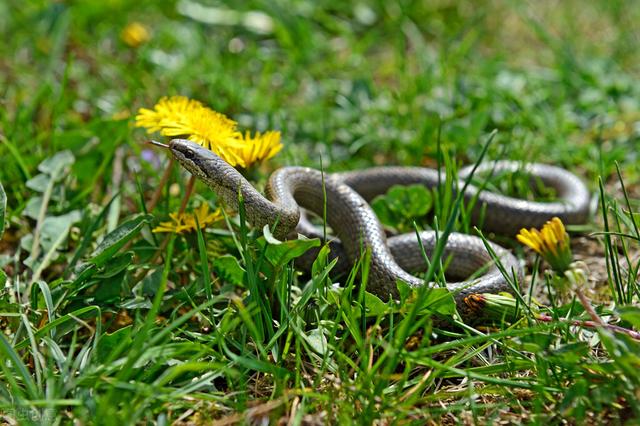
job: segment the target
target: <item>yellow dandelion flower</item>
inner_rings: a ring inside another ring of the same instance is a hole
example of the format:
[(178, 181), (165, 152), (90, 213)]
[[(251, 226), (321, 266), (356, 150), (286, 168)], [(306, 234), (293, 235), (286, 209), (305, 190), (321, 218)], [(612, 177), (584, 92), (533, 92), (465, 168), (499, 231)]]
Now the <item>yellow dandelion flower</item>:
[(182, 234), (196, 230), (199, 224), (200, 230), (211, 224), (219, 221), (223, 219), (223, 215), (220, 209), (210, 212), (210, 206), (206, 203), (204, 203), (192, 213), (185, 213), (181, 214), (175, 213), (169, 213), (171, 221), (162, 222), (151, 231), (155, 233), (161, 233), (165, 232)]
[(268, 131), (263, 134), (256, 132), (255, 136), (251, 136), (250, 132), (246, 132), (239, 147), (236, 152), (247, 167), (253, 164), (272, 158), (281, 150), (283, 146), (281, 142), (281, 135), (279, 131)]
[(214, 152), (233, 166), (246, 166), (238, 152), (242, 146), (241, 134), (236, 128), (237, 123), (224, 115), (208, 108), (198, 101), (181, 96), (175, 96), (170, 98), (164, 97), (155, 105), (154, 109), (141, 108), (136, 117), (136, 126), (146, 128), (149, 133), (160, 132), (163, 136), (174, 137), (183, 136)]
[(566, 271), (571, 263), (572, 259), (572, 255), (569, 243), (569, 237), (562, 222), (559, 218), (555, 217), (545, 223), (541, 230), (533, 229), (522, 229), (517, 236), (518, 241), (534, 250), (544, 258), (555, 271), (560, 272)]
[(236, 129), (236, 123), (222, 114), (206, 108), (200, 108), (185, 116), (183, 120), (175, 120), (173, 121), (165, 120), (162, 132), (163, 135), (173, 137), (184, 135), (188, 135), (188, 139), (210, 150), (218, 155), (233, 166), (237, 166), (245, 167), (246, 165), (238, 151), (242, 148), (241, 134)]
[(147, 27), (142, 24), (138, 22), (131, 22), (123, 29), (120, 35), (125, 44), (131, 47), (136, 48), (150, 40), (151, 36), (150, 32)]
[(185, 137), (212, 151), (233, 166), (248, 167), (255, 163), (271, 158), (279, 152), (282, 148), (279, 131), (268, 131), (263, 134), (257, 133), (252, 137), (248, 131), (244, 136), (237, 129), (237, 123), (226, 116), (207, 107), (197, 101), (181, 96), (174, 96), (169, 98), (164, 97), (151, 109), (141, 108), (136, 117), (136, 126), (146, 128), (148, 133), (160, 132), (163, 136), (174, 137)]
[(161, 132), (166, 122), (169, 122), (181, 119), (194, 111), (205, 107), (198, 101), (187, 98), (183, 96), (174, 96), (169, 98), (165, 97), (161, 98), (156, 104), (153, 109), (140, 108), (136, 117), (136, 126), (146, 128), (148, 133)]

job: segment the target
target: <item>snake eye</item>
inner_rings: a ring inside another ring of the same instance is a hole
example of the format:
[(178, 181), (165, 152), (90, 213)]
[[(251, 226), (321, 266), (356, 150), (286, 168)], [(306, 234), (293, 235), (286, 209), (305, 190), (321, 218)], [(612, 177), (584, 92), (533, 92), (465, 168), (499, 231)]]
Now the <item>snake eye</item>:
[(186, 149), (183, 154), (187, 159), (192, 160), (194, 159), (196, 155), (194, 150), (190, 149)]

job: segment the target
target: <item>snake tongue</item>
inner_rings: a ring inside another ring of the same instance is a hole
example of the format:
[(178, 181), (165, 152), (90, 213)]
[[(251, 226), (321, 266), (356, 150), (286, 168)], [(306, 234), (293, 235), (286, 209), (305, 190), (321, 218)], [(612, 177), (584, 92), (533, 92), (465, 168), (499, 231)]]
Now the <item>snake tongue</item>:
[(161, 147), (165, 149), (169, 149), (170, 147), (170, 146), (154, 140), (150, 140), (146, 142), (149, 143), (149, 144)]

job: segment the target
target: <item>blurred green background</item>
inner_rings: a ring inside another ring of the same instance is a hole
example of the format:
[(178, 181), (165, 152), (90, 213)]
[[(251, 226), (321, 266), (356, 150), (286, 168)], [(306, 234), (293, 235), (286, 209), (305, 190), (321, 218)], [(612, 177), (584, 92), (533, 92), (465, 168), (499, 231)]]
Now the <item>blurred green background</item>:
[[(634, 1), (394, 1), (135, 1), (6, 1), (0, 3), (0, 86), (2, 93), (0, 112), (2, 168), (0, 178), (4, 183), (24, 179), (41, 159), (67, 147), (83, 158), (76, 167), (87, 183), (96, 179), (96, 167), (106, 167), (117, 146), (127, 144), (138, 151), (145, 135), (131, 126), (138, 107), (152, 107), (161, 96), (180, 94), (195, 98), (238, 120), (242, 127), (256, 130), (281, 129), (286, 148), (274, 163), (319, 165), (319, 154), (330, 169), (354, 168), (375, 164), (431, 164), (438, 129), (442, 121), (442, 144), (462, 162), (472, 161), (480, 150), (479, 138), (495, 128), (500, 130), (490, 156), (556, 162), (589, 174), (611, 174), (613, 161), (636, 155), (627, 148), (637, 142), (638, 98), (638, 21), (640, 9)], [(150, 38), (135, 47), (126, 44), (122, 34), (130, 23), (140, 23)], [(613, 134), (608, 143), (597, 136), (609, 128)]]

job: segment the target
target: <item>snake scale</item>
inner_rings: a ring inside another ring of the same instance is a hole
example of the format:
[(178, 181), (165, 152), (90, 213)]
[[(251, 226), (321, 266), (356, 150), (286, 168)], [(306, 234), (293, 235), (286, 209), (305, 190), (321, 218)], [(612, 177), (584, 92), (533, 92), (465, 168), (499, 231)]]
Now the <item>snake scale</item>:
[[(426, 168), (408, 167), (379, 167), (343, 173), (323, 174), (317, 170), (305, 167), (286, 167), (276, 170), (269, 179), (265, 197), (252, 186), (238, 171), (212, 152), (188, 140), (174, 139), (169, 144), (170, 150), (179, 163), (191, 173), (206, 183), (229, 206), (237, 209), (239, 192), (244, 200), (247, 220), (256, 228), (270, 226), (278, 239), (294, 238), (298, 232), (313, 237), (318, 236), (307, 220), (301, 220), (301, 207), (322, 217), (326, 202), (326, 220), (338, 239), (332, 243), (332, 251), (341, 255), (351, 265), (358, 260), (365, 247), (371, 250), (371, 258), (367, 290), (386, 300), (398, 296), (396, 284), (399, 279), (413, 286), (422, 286), (424, 281), (413, 274), (425, 270), (425, 265), (417, 235), (413, 233), (387, 237), (382, 226), (368, 202), (379, 194), (383, 194), (393, 185), (421, 184), (431, 188), (438, 186), (438, 171)], [(463, 195), (466, 203), (476, 198), (471, 220), (477, 220), (481, 212), (481, 206), (486, 205), (483, 229), (512, 237), (522, 227), (539, 227), (556, 215), (566, 224), (578, 224), (587, 221), (591, 194), (581, 180), (566, 170), (554, 166), (539, 164), (522, 164), (510, 161), (499, 161), (480, 165), (476, 172), (525, 170), (532, 176), (538, 178), (546, 185), (555, 189), (558, 201), (550, 202), (536, 202), (518, 199), (482, 190), (469, 184)], [(470, 281), (464, 279), (493, 261), (481, 239), (470, 235), (451, 233), (448, 238), (443, 258), (452, 256), (446, 273), (462, 281), (448, 283), (460, 310), (465, 310), (463, 298), (471, 293), (495, 293), (512, 290), (496, 266), (490, 266), (478, 277)], [(490, 243), (506, 270), (515, 273), (521, 279), (523, 275), (522, 267), (510, 252), (494, 243)], [(431, 231), (423, 231), (418, 235), (429, 256), (436, 244), (436, 234)], [(471, 173), (470, 167), (460, 170), (459, 179), (463, 179)], [(461, 180), (457, 188), (465, 187)]]

